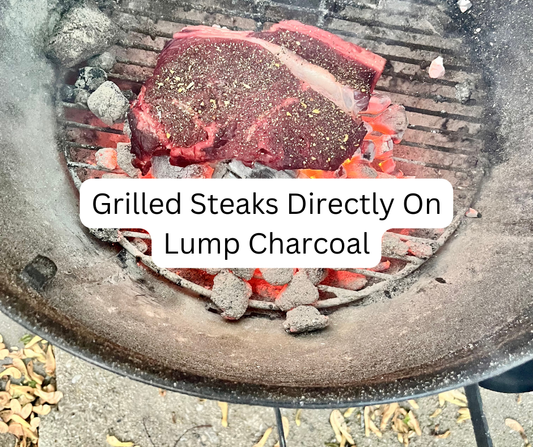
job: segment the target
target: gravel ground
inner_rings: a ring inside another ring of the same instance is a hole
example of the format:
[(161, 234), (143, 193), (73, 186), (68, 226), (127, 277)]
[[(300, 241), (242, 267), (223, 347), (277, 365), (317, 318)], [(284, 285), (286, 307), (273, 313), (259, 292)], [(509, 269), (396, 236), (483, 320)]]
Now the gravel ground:
[[(205, 446), (252, 447), (261, 437), (267, 428), (275, 425), (273, 409), (229, 404), (229, 423), (227, 429), (221, 425), (221, 411), (216, 402), (169, 392), (163, 394), (157, 388), (141, 384), (94, 366), (56, 348), (58, 389), (66, 395), (56, 409), (42, 420), (40, 447), (64, 447), (108, 446), (105, 436), (112, 435), (123, 441), (132, 441), (140, 447), (180, 447)], [(414, 410), (420, 422), (423, 436), (411, 439), (410, 446), (460, 447), (475, 446), (472, 427), (468, 421), (460, 424), (456, 422), (458, 407), (446, 403), (441, 414), (435, 418), (429, 417), (438, 406), (437, 396), (417, 400), (420, 408)], [(496, 447), (519, 447), (524, 445), (519, 435), (506, 427), (503, 420), (508, 417), (518, 420), (533, 439), (533, 394), (523, 394), (519, 404), (516, 395), (505, 395), (482, 390), (489, 425)], [(330, 410), (302, 410), (300, 427), (295, 424), (296, 410), (281, 410), (290, 422), (288, 447), (326, 446), (336, 440), (329, 422)], [(400, 446), (394, 432), (387, 430), (382, 438), (372, 435), (366, 438), (360, 422), (360, 411), (358, 408), (347, 421), (358, 447)], [(27, 332), (0, 313), (0, 331), (9, 346), (20, 345), (19, 339)], [(440, 433), (450, 429), (451, 433), (447, 439), (437, 439), (433, 434), (437, 423)], [(0, 447), (13, 447), (13, 441), (8, 435), (0, 435)], [(271, 447), (278, 441), (274, 431), (265, 445)], [(410, 410), (411, 405), (406, 402), (401, 405)]]

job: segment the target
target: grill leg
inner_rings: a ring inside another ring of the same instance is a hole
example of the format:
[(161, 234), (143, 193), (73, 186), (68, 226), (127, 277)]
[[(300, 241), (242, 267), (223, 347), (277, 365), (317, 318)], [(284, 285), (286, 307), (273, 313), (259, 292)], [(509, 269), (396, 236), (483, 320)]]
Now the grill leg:
[(468, 402), (468, 407), (470, 411), (476, 442), (478, 447), (493, 447), (493, 443), (489, 431), (489, 429), (483, 409), (482, 401), (478, 384), (474, 384), (465, 387), (465, 392)]
[(282, 418), (280, 410), (280, 408), (276, 407), (274, 407), (275, 414), (278, 434), (280, 447), (286, 447), (286, 442), (284, 434)]

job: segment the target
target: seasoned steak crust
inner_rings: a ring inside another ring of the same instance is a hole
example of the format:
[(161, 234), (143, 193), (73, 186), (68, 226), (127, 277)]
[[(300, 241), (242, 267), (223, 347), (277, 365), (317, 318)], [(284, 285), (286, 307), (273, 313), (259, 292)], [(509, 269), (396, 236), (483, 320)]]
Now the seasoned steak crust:
[(132, 131), (132, 152), (136, 155), (135, 165), (147, 173), (154, 155), (168, 154), (172, 164), (178, 166), (221, 160), (237, 159), (248, 165), (258, 162), (275, 169), (310, 169), (335, 170), (359, 149), (367, 131), (358, 113), (367, 108), (371, 92), (384, 67), (384, 59), (317, 28), (290, 21), (275, 25), (269, 31), (257, 33), (236, 31), (204, 26), (188, 27), (177, 33), (160, 55), (153, 75), (144, 85), (137, 100), (130, 109), (129, 120)]

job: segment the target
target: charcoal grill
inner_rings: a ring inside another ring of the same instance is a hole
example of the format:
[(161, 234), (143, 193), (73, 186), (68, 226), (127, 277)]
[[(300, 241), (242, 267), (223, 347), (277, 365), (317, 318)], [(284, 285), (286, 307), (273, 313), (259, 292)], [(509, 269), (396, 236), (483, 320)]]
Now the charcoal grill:
[[(18, 6), (4, 6), (5, 27), (1, 82), (6, 93), (2, 106), (1, 211), (0, 305), (11, 317), (70, 352), (119, 373), (163, 388), (231, 402), (292, 407), (331, 407), (377, 403), (420, 396), (480, 381), (528, 360), (533, 356), (531, 226), (524, 217), (533, 207), (525, 193), (533, 187), (532, 162), (526, 146), (516, 145), (511, 152), (496, 144), (493, 133), (496, 125), (488, 112), (505, 94), (517, 94), (510, 84), (489, 89), (486, 79), (500, 79), (476, 66), (472, 42), (455, 29), (458, 23), (467, 30), (477, 30), (453, 16), (454, 6), (432, 0), (290, 1), (243, 0), (176, 2), (134, 0), (101, 5), (126, 32), (116, 47), (118, 60), (108, 76), (122, 88), (135, 90), (151, 71), (158, 53), (174, 31), (187, 24), (217, 24), (234, 29), (258, 29), (287, 17), (320, 26), (385, 57), (390, 63), (377, 88), (406, 106), (411, 124), (401, 145), (396, 149), (397, 163), (407, 175), (447, 178), (455, 188), (456, 217), (451, 227), (435, 238), (428, 233), (415, 235), (434, 248), (435, 253), (426, 263), (405, 256), (403, 269), (394, 275), (359, 272), (372, 278), (374, 284), (358, 292), (337, 291), (329, 330), (291, 338), (283, 332), (279, 319), (257, 314), (231, 324), (204, 308), (205, 303), (196, 296), (194, 287), (176, 287), (176, 279), (159, 270), (160, 276), (129, 261), (112, 245), (96, 240), (79, 221), (75, 180), (94, 167), (83, 161), (100, 146), (94, 141), (121, 142), (122, 130), (86, 124), (87, 112), (64, 102), (54, 109), (55, 80), (70, 79), (62, 73), (54, 73), (35, 43), (48, 13), (46, 6), (37, 0), (30, 16)], [(426, 76), (426, 63), (443, 54), (448, 74), (434, 81)], [(468, 81), (476, 85), (469, 103), (463, 104), (455, 98), (455, 85)], [(130, 247), (129, 238), (139, 235), (124, 232), (121, 244), (151, 268), (150, 260)], [(483, 212), (483, 218), (465, 221), (464, 210), (473, 204)], [(509, 122), (516, 135), (524, 135), (524, 122)], [(518, 75), (504, 70), (506, 82), (519, 84)], [(357, 305), (339, 306), (357, 300)]]

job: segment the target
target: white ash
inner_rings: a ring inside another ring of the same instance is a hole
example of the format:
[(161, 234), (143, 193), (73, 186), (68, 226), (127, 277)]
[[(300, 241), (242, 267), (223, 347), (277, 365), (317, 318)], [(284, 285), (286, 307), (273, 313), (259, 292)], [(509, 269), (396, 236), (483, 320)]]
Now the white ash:
[(105, 242), (118, 242), (119, 238), (118, 229), (113, 229), (93, 228), (89, 228), (89, 232), (99, 239)]
[(132, 165), (132, 161), (135, 157), (131, 152), (131, 143), (117, 143), (117, 164), (129, 177), (134, 178), (139, 178), (140, 170), (136, 168)]
[(327, 269), (323, 268), (304, 268), (306, 269), (301, 269), (301, 271), (305, 272), (310, 281), (315, 285), (319, 284), (321, 282), (326, 278), (327, 274)]
[(409, 249), (409, 253), (419, 258), (425, 259), (431, 257), (433, 253), (433, 248), (429, 245), (421, 242), (413, 241), (406, 241)]
[(211, 300), (222, 310), (222, 316), (227, 319), (236, 320), (242, 317), (247, 310), (249, 298), (252, 294), (252, 288), (249, 284), (228, 271), (223, 271), (214, 278)]
[(152, 158), (152, 175), (156, 178), (178, 179), (199, 178), (204, 178), (204, 168), (200, 165), (190, 165), (185, 167), (181, 167), (170, 165), (170, 156), (158, 156)]
[(405, 256), (408, 252), (408, 248), (407, 244), (402, 241), (399, 236), (392, 233), (384, 233), (382, 240), (382, 256)]
[(251, 177), (252, 169), (243, 164), (241, 161), (237, 160), (231, 160), (227, 165), (228, 169), (236, 175), (241, 178), (249, 178)]
[(472, 81), (470, 80), (464, 81), (466, 82), (456, 84), (455, 88), (456, 90), (455, 96), (463, 104), (469, 101), (473, 92), (474, 87), (475, 87)]
[(253, 277), (255, 270), (255, 268), (235, 268), (230, 270), (238, 277), (245, 280), (249, 280)]
[(144, 239), (140, 238), (135, 238), (130, 242), (142, 253), (146, 253), (148, 249), (148, 245), (146, 241)]
[(47, 46), (47, 54), (54, 61), (67, 67), (72, 67), (95, 55), (100, 54), (116, 42), (119, 36), (120, 30), (110, 19), (107, 15), (101, 12), (95, 4), (87, 0), (82, 3), (74, 5), (70, 10), (65, 13), (56, 25)]
[(126, 136), (131, 139), (132, 133), (131, 135), (131, 130), (128, 119), (125, 119), (123, 126), (123, 131)]
[(276, 301), (276, 303), (280, 310), (287, 311), (301, 305), (307, 305), (315, 303), (319, 297), (319, 292), (315, 285), (310, 281), (305, 272), (301, 271), (294, 275), (292, 280), (280, 294)]
[(464, 13), (469, 10), (472, 6), (472, 4), (470, 0), (458, 0), (457, 3), (458, 6), (461, 12)]
[(114, 173), (104, 173), (101, 178), (108, 179), (125, 179), (129, 178), (128, 176), (124, 174)]
[(217, 268), (205, 268), (204, 271), (210, 275), (216, 275), (224, 270), (225, 269)]
[(89, 98), (91, 94), (89, 91), (82, 89), (78, 88), (74, 88), (74, 102), (78, 104), (86, 106)]
[(115, 55), (110, 51), (106, 51), (102, 53), (89, 59), (87, 63), (89, 66), (101, 68), (103, 70), (108, 71), (112, 69), (116, 61)]
[(314, 306), (299, 306), (294, 309), (287, 312), (284, 327), (287, 332), (294, 333), (298, 333), (309, 332), (322, 329), (328, 326), (329, 322), (329, 317), (322, 315)]
[(212, 178), (226, 178), (224, 177), (228, 172), (228, 168), (227, 163), (220, 162), (215, 165), (214, 170), (212, 174)]
[(129, 107), (129, 102), (122, 93), (116, 84), (110, 81), (106, 81), (95, 90), (90, 96), (87, 102), (89, 109), (101, 120), (108, 125), (112, 125), (123, 121)]
[(78, 78), (75, 83), (75, 87), (77, 88), (86, 90), (92, 93), (102, 84), (107, 81), (107, 74), (103, 69), (95, 67), (84, 67), (79, 70)]
[(269, 284), (277, 286), (284, 285), (288, 283), (293, 279), (294, 269), (290, 268), (264, 268), (260, 270), (263, 277)]

